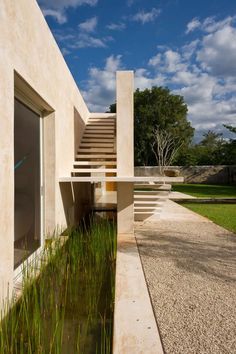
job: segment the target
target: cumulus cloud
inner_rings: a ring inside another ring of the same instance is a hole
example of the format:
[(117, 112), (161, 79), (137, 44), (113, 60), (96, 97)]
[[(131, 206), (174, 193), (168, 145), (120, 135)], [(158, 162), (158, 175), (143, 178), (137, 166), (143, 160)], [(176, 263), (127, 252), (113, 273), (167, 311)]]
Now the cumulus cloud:
[(88, 5), (92, 6), (96, 5), (98, 0), (55, 0), (39, 0), (39, 3), (45, 7), (46, 8), (61, 10), (63, 10), (69, 7), (73, 7), (75, 8), (82, 5)]
[(105, 48), (106, 46), (106, 39), (105, 39), (94, 37), (86, 33), (80, 33), (76, 39), (75, 41), (71, 42), (68, 46), (69, 48), (74, 49), (84, 48), (88, 47), (99, 48)]
[(75, 8), (79, 6), (85, 5), (94, 6), (96, 5), (98, 0), (38, 0), (38, 2), (41, 7), (45, 17), (47, 16), (51, 16), (52, 17), (60, 24), (67, 22), (67, 18), (66, 13), (67, 8), (71, 7)]
[(201, 26), (201, 24), (198, 18), (193, 18), (187, 25), (186, 34), (187, 34), (193, 31)]
[(88, 32), (93, 32), (95, 29), (97, 25), (97, 17), (91, 17), (93, 18), (88, 19), (85, 21), (79, 24), (78, 26), (81, 31)]
[(231, 76), (236, 74), (236, 29), (231, 26), (227, 24), (226, 26), (204, 37), (202, 43), (202, 48), (198, 51), (197, 55), (197, 59), (201, 64), (204, 69), (210, 72), (215, 75), (224, 76)]
[[(185, 43), (181, 48), (175, 49), (168, 47), (157, 47), (157, 53), (150, 58), (146, 66), (136, 68), (135, 75), (135, 88), (145, 89), (154, 86), (167, 86), (171, 89), (173, 93), (183, 95), (186, 103), (188, 104), (188, 117), (199, 134), (209, 129), (213, 129), (219, 132), (224, 131), (223, 124), (228, 124), (235, 125), (236, 107), (236, 29), (232, 21), (228, 18), (218, 21), (209, 18), (202, 21), (198, 38), (193, 41)], [(107, 58), (104, 68), (98, 68), (94, 67), (89, 70), (89, 79), (84, 90), (84, 96), (92, 111), (106, 111), (109, 105), (115, 101), (115, 71), (124, 68), (121, 56), (115, 56), (113, 55)]]
[(148, 12), (148, 11), (146, 12), (143, 10), (139, 12), (134, 15), (133, 15), (131, 19), (134, 21), (141, 22), (143, 24), (145, 24), (149, 22), (152, 22), (160, 15), (161, 11), (161, 10), (156, 8), (152, 8), (152, 10)]
[(111, 23), (106, 26), (109, 30), (120, 31), (125, 29), (126, 27), (125, 23)]
[(106, 60), (104, 68), (101, 69), (96, 67), (89, 68), (89, 78), (83, 91), (83, 96), (88, 105), (90, 110), (94, 112), (102, 112), (106, 111), (111, 103), (115, 102), (115, 97), (116, 75), (116, 71), (122, 68), (121, 55), (116, 55), (118, 56), (110, 55)]
[(45, 17), (49, 16), (54, 18), (59, 24), (65, 24), (63, 23), (67, 22), (67, 18), (65, 14), (57, 10), (49, 9), (43, 9), (42, 11)]

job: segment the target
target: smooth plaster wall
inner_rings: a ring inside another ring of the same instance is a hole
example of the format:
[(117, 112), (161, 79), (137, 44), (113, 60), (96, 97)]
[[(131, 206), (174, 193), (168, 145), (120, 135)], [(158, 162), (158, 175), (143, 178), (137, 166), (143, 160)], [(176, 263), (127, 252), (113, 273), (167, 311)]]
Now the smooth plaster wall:
[[(48, 131), (46, 139), (54, 141), (53, 134), (55, 134), (54, 147), (50, 145), (51, 160), (47, 163), (55, 165), (54, 182), (47, 185), (47, 193), (53, 193), (49, 197), (55, 206), (55, 210), (51, 212), (51, 216), (46, 215), (49, 225), (66, 225), (66, 217), (58, 181), (58, 176), (69, 176), (74, 157), (74, 114), (75, 108), (83, 121), (87, 121), (89, 112), (59, 49), (35, 0), (2, 0), (0, 8), (0, 100), (0, 195), (0, 223), (1, 227), (0, 240), (0, 297), (6, 295), (8, 287), (12, 288), (13, 265), (14, 209), (14, 141), (13, 136), (14, 114), (14, 70), (23, 77), (26, 81), (55, 111), (52, 118), (54, 122), (47, 122), (54, 127), (51, 138)], [(56, 156), (53, 163), (53, 153)]]

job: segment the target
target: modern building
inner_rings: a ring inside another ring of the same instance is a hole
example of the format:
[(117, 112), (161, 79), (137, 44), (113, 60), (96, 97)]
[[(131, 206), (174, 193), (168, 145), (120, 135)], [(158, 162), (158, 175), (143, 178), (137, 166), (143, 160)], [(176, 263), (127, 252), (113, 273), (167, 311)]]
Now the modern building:
[[(45, 239), (51, 237), (54, 233), (78, 222), (91, 208), (95, 199), (95, 191), (117, 190), (118, 230), (119, 234), (132, 234), (134, 222), (133, 182), (144, 182), (148, 178), (134, 177), (133, 146), (133, 72), (117, 72), (117, 114), (90, 113), (41, 12), (36, 0), (2, 0), (0, 10), (0, 110), (0, 223), (1, 227), (0, 240), (0, 302), (12, 293), (14, 279), (21, 272), (23, 260), (30, 260), (40, 252), (44, 245)], [(152, 176), (151, 181), (161, 180)]]

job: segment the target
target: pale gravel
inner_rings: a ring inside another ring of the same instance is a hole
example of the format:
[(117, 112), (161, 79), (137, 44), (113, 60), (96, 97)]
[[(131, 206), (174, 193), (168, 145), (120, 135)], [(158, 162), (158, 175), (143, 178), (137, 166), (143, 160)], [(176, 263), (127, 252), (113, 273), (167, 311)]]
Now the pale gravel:
[(172, 220), (168, 219), (136, 225), (136, 235), (142, 262), (165, 353), (170, 354), (236, 354), (236, 235), (194, 214), (192, 218)]

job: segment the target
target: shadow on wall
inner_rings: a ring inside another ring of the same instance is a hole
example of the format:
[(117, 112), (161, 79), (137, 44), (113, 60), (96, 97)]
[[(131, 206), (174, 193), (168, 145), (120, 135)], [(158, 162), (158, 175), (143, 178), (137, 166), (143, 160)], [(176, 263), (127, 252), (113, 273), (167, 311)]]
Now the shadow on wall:
[(63, 204), (64, 212), (66, 217), (67, 227), (78, 225), (82, 218), (86, 217), (90, 212), (92, 208), (93, 202), (93, 185), (89, 183), (60, 183), (60, 188)]
[(74, 156), (76, 157), (77, 152), (84, 132), (85, 127), (85, 123), (82, 119), (78, 111), (74, 108)]

